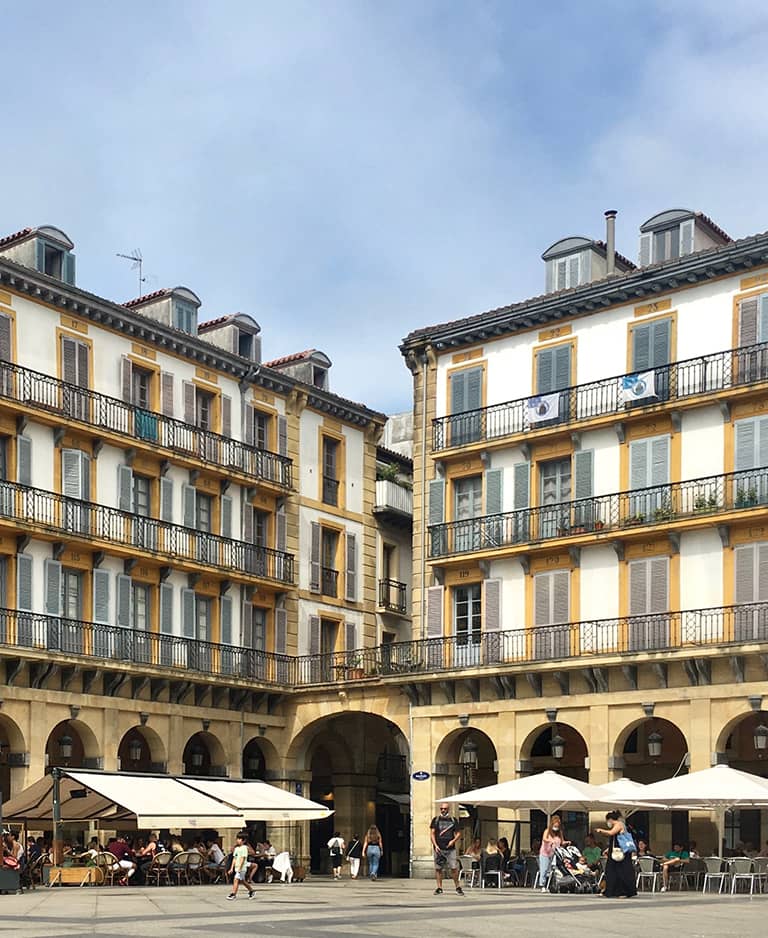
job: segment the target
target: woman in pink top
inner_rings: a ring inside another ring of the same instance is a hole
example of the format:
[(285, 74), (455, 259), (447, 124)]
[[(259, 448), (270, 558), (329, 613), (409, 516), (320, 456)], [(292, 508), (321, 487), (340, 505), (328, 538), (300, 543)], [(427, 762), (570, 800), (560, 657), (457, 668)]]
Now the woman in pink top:
[(555, 814), (550, 817), (549, 825), (543, 833), (539, 855), (539, 873), (538, 882), (542, 891), (546, 891), (546, 886), (549, 872), (553, 859), (555, 848), (563, 845), (564, 839), (560, 815)]

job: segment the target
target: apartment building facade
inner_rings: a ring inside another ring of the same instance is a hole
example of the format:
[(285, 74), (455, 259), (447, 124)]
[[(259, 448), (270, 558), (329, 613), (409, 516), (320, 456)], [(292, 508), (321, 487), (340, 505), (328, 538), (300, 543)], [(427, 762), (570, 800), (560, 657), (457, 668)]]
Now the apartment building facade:
[[(414, 376), (414, 513), (413, 626), (425, 675), (410, 688), (414, 765), (432, 777), (414, 786), (415, 862), (428, 857), (426, 826), (434, 800), (450, 792), (551, 768), (600, 784), (624, 775), (642, 783), (721, 762), (765, 774), (767, 645), (768, 469), (768, 236), (734, 241), (707, 216), (682, 209), (653, 215), (641, 228), (638, 266), (615, 252), (614, 213), (607, 213), (607, 240), (572, 237), (556, 242), (544, 255), (546, 293), (529, 301), (410, 333), (400, 347)], [(715, 833), (707, 817), (675, 812), (636, 819), (660, 850), (675, 836), (714, 850)], [(728, 842), (763, 842), (767, 817), (754, 810), (728, 816)], [(574, 816), (566, 824), (583, 836), (588, 819)], [(539, 834), (544, 818), (531, 815), (530, 838)]]

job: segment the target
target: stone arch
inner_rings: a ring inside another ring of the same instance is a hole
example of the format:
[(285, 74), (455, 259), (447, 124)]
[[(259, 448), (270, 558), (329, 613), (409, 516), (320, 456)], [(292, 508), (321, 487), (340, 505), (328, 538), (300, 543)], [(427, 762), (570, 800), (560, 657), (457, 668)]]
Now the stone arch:
[[(318, 733), (324, 733), (323, 744), (340, 763), (350, 762), (350, 770), (360, 766), (362, 762), (368, 762), (373, 751), (367, 747), (356, 752), (351, 747), (345, 730), (351, 727), (359, 729), (368, 720), (386, 724), (388, 734), (397, 744), (402, 755), (407, 756), (408, 745), (407, 738), (397, 723), (382, 715), (350, 710), (326, 715), (305, 724), (289, 743), (285, 756), (285, 764), (289, 771), (293, 768), (296, 772), (309, 771), (314, 748), (318, 743)], [(405, 752), (401, 751), (404, 743)]]
[(0, 753), (9, 751), (14, 753), (27, 751), (27, 745), (23, 733), (18, 724), (4, 713), (0, 712)]
[[(56, 765), (66, 767), (99, 767), (101, 756), (98, 740), (88, 724), (78, 719), (65, 719), (54, 725), (47, 736), (45, 748), (47, 770)], [(71, 739), (71, 754), (67, 757), (65, 739)]]
[(225, 774), (227, 763), (225, 751), (218, 737), (206, 730), (201, 730), (191, 735), (185, 744), (182, 755), (183, 769), (183, 774), (203, 776), (213, 774)]
[(6, 714), (0, 713), (0, 791), (6, 800), (18, 790), (17, 778), (21, 778), (21, 773), (13, 772), (14, 768), (23, 767), (27, 751), (26, 742), (20, 727)]
[[(549, 769), (587, 782), (589, 776), (588, 761), (589, 751), (585, 737), (577, 728), (570, 723), (558, 721), (554, 723), (541, 723), (529, 732), (523, 741), (520, 748), (521, 772), (532, 774)], [(558, 760), (552, 753), (551, 746), (552, 738), (558, 736), (563, 740), (564, 755)]]
[[(135, 725), (126, 730), (118, 745), (117, 753), (121, 771), (154, 772), (167, 772), (167, 755), (164, 742), (158, 733), (149, 726)], [(138, 760), (133, 758), (130, 750), (132, 741), (138, 742), (141, 747), (141, 754)]]
[(436, 749), (435, 762), (448, 777), (455, 776), (456, 790), (465, 791), (497, 783), (498, 755), (494, 740), (484, 731), (472, 725), (452, 730), (441, 740)]
[[(646, 784), (688, 771), (685, 757), (690, 749), (684, 733), (676, 723), (666, 718), (653, 716), (654, 717), (641, 717), (626, 724), (617, 735), (613, 748), (614, 764), (622, 769), (624, 777)], [(661, 738), (656, 740), (661, 747), (660, 755), (651, 755), (649, 748), (649, 739), (654, 733)]]
[(727, 721), (722, 727), (717, 737), (715, 749), (719, 759), (726, 761), (732, 767), (764, 776), (768, 763), (768, 750), (762, 751), (756, 749), (754, 743), (755, 731), (759, 725), (768, 727), (768, 711), (764, 710), (739, 713)]

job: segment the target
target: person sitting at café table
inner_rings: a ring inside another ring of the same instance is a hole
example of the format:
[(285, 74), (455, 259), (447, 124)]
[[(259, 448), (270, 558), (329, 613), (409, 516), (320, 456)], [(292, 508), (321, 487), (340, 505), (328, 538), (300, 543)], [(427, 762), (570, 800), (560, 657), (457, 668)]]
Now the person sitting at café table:
[(136, 874), (136, 863), (131, 859), (132, 851), (127, 842), (124, 836), (117, 838), (110, 838), (107, 845), (107, 850), (113, 854), (116, 858), (118, 868), (123, 871), (123, 875), (120, 884), (127, 885), (129, 880)]
[(585, 845), (583, 849), (583, 855), (590, 870), (595, 870), (600, 863), (603, 851), (602, 847), (598, 845), (596, 840), (593, 834), (588, 834), (585, 838)]
[(664, 858), (661, 863), (661, 867), (663, 883), (661, 891), (667, 891), (669, 884), (670, 869), (680, 868), (689, 860), (690, 856), (688, 851), (684, 849), (682, 844), (675, 842), (673, 845), (673, 849), (665, 854)]

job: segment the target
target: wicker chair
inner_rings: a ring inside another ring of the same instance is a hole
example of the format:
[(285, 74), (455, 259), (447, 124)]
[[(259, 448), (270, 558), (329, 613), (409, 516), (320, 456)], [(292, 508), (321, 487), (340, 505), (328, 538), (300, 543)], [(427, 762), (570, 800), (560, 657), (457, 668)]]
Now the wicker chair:
[(145, 876), (148, 883), (154, 879), (155, 885), (160, 886), (163, 881), (169, 886), (171, 883), (169, 872), (169, 868), (173, 855), (168, 851), (163, 851), (155, 855), (150, 865), (147, 869)]
[(116, 856), (108, 851), (104, 851), (97, 854), (95, 858), (95, 865), (101, 869), (104, 878), (103, 883), (112, 886), (115, 884), (115, 876), (120, 880), (123, 878), (124, 872), (120, 867)]

